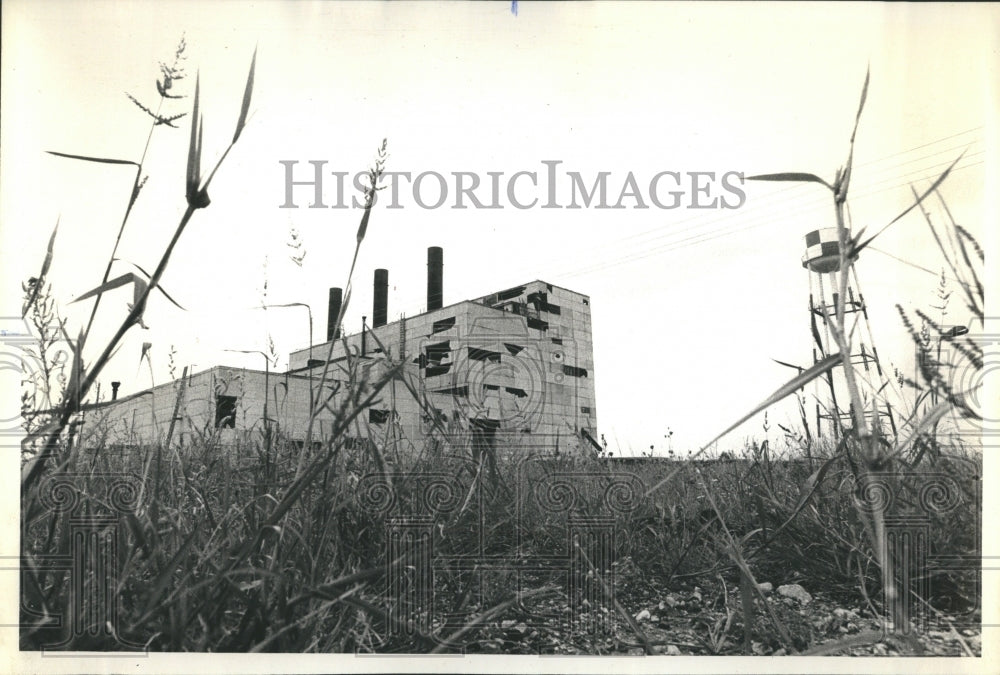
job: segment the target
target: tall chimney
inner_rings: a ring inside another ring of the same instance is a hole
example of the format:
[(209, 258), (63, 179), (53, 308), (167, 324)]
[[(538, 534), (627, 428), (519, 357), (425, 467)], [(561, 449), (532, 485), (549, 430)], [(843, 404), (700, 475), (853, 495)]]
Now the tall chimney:
[(443, 298), (443, 251), (441, 247), (434, 246), (427, 249), (427, 265), (428, 269), (427, 278), (427, 310), (430, 311), (442, 308)]
[(121, 383), (120, 381), (111, 381), (112, 391), (112, 401), (115, 401), (117, 399), (119, 387), (120, 387)]
[(330, 342), (340, 337), (340, 328), (337, 324), (337, 319), (342, 307), (342, 288), (334, 287), (329, 289), (327, 336), (326, 342)]
[(376, 328), (387, 324), (388, 269), (375, 269), (374, 276), (373, 320), (372, 328)]

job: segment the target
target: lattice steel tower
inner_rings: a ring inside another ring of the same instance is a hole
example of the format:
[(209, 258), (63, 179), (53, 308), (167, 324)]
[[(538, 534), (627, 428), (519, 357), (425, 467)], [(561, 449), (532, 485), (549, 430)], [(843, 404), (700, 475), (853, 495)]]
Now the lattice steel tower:
[[(895, 436), (896, 431), (892, 411), (888, 402), (878, 403), (877, 397), (887, 383), (872, 336), (866, 304), (862, 295), (855, 266), (847, 264), (848, 274), (844, 307), (844, 323), (851, 345), (851, 363), (856, 366), (857, 381), (865, 409), (865, 418), (876, 433)], [(810, 231), (806, 236), (806, 250), (801, 262), (809, 274), (809, 300), (810, 328), (814, 339), (813, 356), (814, 363), (839, 350), (830, 327), (837, 306), (841, 278), (840, 261), (840, 244), (836, 227)], [(829, 370), (825, 378), (829, 396), (827, 404), (822, 403), (821, 385), (817, 384), (816, 422), (818, 435), (832, 432), (835, 439), (854, 426), (850, 400), (842, 365)]]

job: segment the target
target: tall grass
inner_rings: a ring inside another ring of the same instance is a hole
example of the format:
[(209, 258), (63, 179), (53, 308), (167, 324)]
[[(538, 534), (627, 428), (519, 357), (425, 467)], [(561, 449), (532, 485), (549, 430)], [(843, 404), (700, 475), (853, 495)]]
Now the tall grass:
[[(962, 154), (921, 193), (913, 189), (913, 204), (868, 237), (864, 236), (866, 228), (851, 232), (847, 203), (852, 172), (854, 144), (868, 92), (869, 78), (866, 74), (845, 165), (838, 169), (832, 184), (811, 173), (787, 173), (752, 176), (749, 180), (810, 182), (819, 183), (831, 191), (839, 242), (839, 265), (834, 274), (838, 293), (833, 311), (824, 317), (839, 352), (837, 359), (847, 385), (853, 428), (838, 446), (838, 456), (845, 458), (863, 498), (904, 489), (907, 479), (921, 481), (919, 473), (914, 470), (919, 460), (909, 462), (912, 443), (949, 410), (963, 406), (963, 399), (945, 385), (939, 373), (924, 372), (935, 391), (944, 391), (946, 398), (924, 415), (913, 414), (908, 421), (909, 437), (902, 435), (886, 443), (876, 420), (869, 421), (855, 365), (852, 361), (852, 329), (846, 318), (848, 280), (859, 255), (888, 228), (918, 207), (922, 209), (926, 199), (937, 191), (961, 158)], [(881, 584), (889, 625), (903, 634), (911, 632), (911, 618), (907, 611), (909, 589), (900, 587), (896, 567), (900, 563), (891, 547), (886, 530), (886, 508), (866, 508), (859, 503), (857, 514), (865, 529), (881, 573)], [(949, 256), (925, 210), (925, 217), (964, 293), (969, 310), (982, 321), (983, 289), (967, 251), (978, 246), (969, 234), (951, 221), (951, 228), (963, 257)], [(971, 340), (965, 355), (976, 364), (975, 346)], [(822, 469), (811, 477), (809, 483), (816, 484), (823, 480), (821, 472), (829, 466), (825, 463)], [(870, 402), (876, 412), (878, 398), (877, 394)], [(814, 372), (811, 377), (817, 377), (822, 373)]]
[[(787, 382), (687, 461), (631, 460), (546, 455), (527, 446), (499, 448), (494, 457), (477, 451), (470, 436), (442, 427), (404, 364), (387, 357), (381, 368), (371, 369), (351, 351), (342, 365), (332, 363), (333, 343), (313, 384), (304, 442), (296, 442), (279, 427), (256, 428), (228, 448), (213, 428), (184, 445), (168, 434), (161, 443), (113, 448), (95, 408), (84, 402), (128, 331), (137, 324), (194, 212), (210, 206), (207, 187), (244, 130), (252, 99), (255, 57), (251, 63), (233, 139), (211, 172), (203, 170), (199, 83), (194, 86), (185, 180), (185, 211), (152, 274), (110, 277), (119, 239), (142, 188), (145, 148), (138, 162), (55, 153), (73, 160), (134, 166), (136, 171), (121, 228), (100, 286), (80, 297), (95, 300), (90, 320), (80, 332), (63, 382), (47, 342), (39, 347), (47, 364), (36, 397), (26, 393), (25, 406), (39, 412), (27, 436), (22, 481), (22, 649), (329, 652), (372, 651), (431, 652), (483, 648), (478, 641), (506, 617), (553, 620), (564, 643), (595, 650), (586, 634), (552, 607), (552, 597), (568, 614), (607, 620), (653, 654), (657, 645), (633, 616), (629, 593), (646, 585), (660, 593), (694, 583), (719, 587), (724, 615), (709, 622), (702, 653), (748, 653), (754, 640), (770, 640), (790, 653), (810, 647), (810, 638), (759, 589), (760, 580), (785, 581), (791, 571), (822, 582), (830, 595), (863, 599), (873, 613), (886, 612), (877, 591), (896, 587), (885, 551), (883, 514), (859, 507), (857, 486), (894, 469), (907, 499), (916, 499), (903, 459), (916, 441), (901, 438), (887, 448), (867, 425), (850, 359), (851, 346), (842, 303), (829, 318), (839, 350)], [(856, 412), (855, 433), (835, 442), (786, 429), (786, 446), (753, 443), (724, 461), (702, 461), (698, 456), (738, 425), (837, 367), (844, 368)], [(358, 419), (395, 380), (424, 405), (433, 429), (409, 451), (398, 452), (383, 439), (358, 433)], [(429, 582), (437, 613), (422, 605), (414, 584), (422, 569), (409, 552), (393, 548), (394, 526), (433, 513), (434, 576)], [(812, 174), (774, 174), (757, 179), (817, 181), (830, 189), (841, 239), (841, 298), (850, 266), (871, 239), (849, 238), (844, 218), (855, 133), (847, 161), (831, 184)], [(103, 293), (131, 285), (134, 303), (112, 338), (89, 363), (83, 354)], [(971, 550), (978, 540), (968, 498), (962, 509), (934, 514), (931, 530), (934, 550)], [(51, 242), (40, 275), (25, 286), (25, 312), (46, 335), (69, 336), (51, 301), (46, 276), (53, 262)], [(385, 140), (377, 150), (336, 327), (340, 325), (351, 298), (353, 274), (387, 158)], [(982, 288), (969, 266), (983, 255), (973, 240), (951, 222), (958, 257), (950, 260), (972, 307), (982, 308)], [(962, 393), (941, 370), (924, 374), (943, 405), (962, 406)], [(161, 106), (176, 97), (183, 43), (157, 85)], [(571, 533), (571, 523), (610, 517), (610, 544)], [(946, 469), (968, 485), (977, 465), (954, 460)], [(580, 564), (584, 579), (567, 589), (560, 564)], [(179, 120), (137, 103), (152, 119), (150, 132)], [(906, 428), (926, 440), (936, 408)], [(316, 419), (330, 412), (335, 424), (321, 436)], [(974, 596), (955, 575), (953, 597)], [(72, 437), (73, 423), (84, 411), (89, 422)], [(947, 171), (910, 208), (940, 187)], [(855, 124), (856, 133), (867, 90), (866, 81)]]
[[(357, 557), (340, 552), (331, 568), (321, 563), (343, 538), (333, 535), (329, 514), (335, 513), (342, 491), (329, 488), (345, 479), (335, 468), (347, 427), (376, 396), (389, 377), (370, 384), (357, 377), (352, 391), (338, 403), (336, 428), (317, 453), (291, 451), (286, 442), (284, 459), (246, 467), (234, 465), (210, 435), (182, 454), (172, 445), (118, 454), (101, 443), (101, 425), (74, 439), (75, 422), (88, 407), (84, 402), (129, 330), (142, 323), (144, 311), (154, 289), (169, 297), (159, 284), (177, 243), (197, 211), (209, 207), (212, 180), (245, 129), (252, 100), (256, 55), (252, 58), (232, 139), (212, 168), (204, 167), (200, 80), (195, 81), (184, 183), (186, 207), (151, 275), (130, 273), (110, 279), (119, 243), (145, 183), (144, 172), (150, 137), (158, 127), (170, 127), (187, 113), (161, 115), (164, 104), (181, 97), (174, 86), (186, 77), (181, 63), (186, 46), (182, 39), (171, 65), (161, 65), (156, 112), (129, 96), (153, 120), (139, 161), (52, 152), (69, 160), (134, 167), (134, 177), (119, 230), (99, 287), (78, 296), (78, 301), (94, 299), (90, 319), (70, 344), (73, 353), (61, 391), (51, 386), (55, 362), (45, 351), (53, 345), (52, 328), (68, 339), (67, 329), (52, 307), (47, 276), (53, 262), (54, 231), (41, 272), (26, 285), (24, 311), (44, 333), (38, 347), (46, 369), (26, 392), (23, 404), (34, 412), (23, 446), (25, 460), (22, 472), (22, 565), (25, 579), (22, 642), (26, 647), (117, 648), (125, 645), (172, 649), (222, 649), (246, 645), (246, 630), (260, 631), (250, 618), (265, 609), (261, 617), (272, 617), (271, 584), (283, 587), (307, 571), (305, 582), (319, 587), (333, 569), (350, 568)], [(96, 517), (111, 518), (115, 526), (104, 534), (115, 554), (114, 569), (47, 568), (45, 561), (50, 554), (78, 555), (73, 532)], [(133, 303), (112, 337), (89, 362), (88, 338), (104, 294), (122, 286), (133, 288)], [(383, 142), (357, 237), (355, 258), (363, 240), (385, 156)], [(312, 420), (333, 402), (325, 369), (317, 389), (323, 394), (311, 411), (306, 448), (311, 449)], [(68, 636), (52, 640), (53, 625), (73, 624)], [(235, 611), (247, 618), (234, 628), (228, 619)], [(349, 306), (351, 266), (343, 309)], [(311, 544), (303, 551), (295, 541)], [(319, 483), (323, 489), (306, 492)]]

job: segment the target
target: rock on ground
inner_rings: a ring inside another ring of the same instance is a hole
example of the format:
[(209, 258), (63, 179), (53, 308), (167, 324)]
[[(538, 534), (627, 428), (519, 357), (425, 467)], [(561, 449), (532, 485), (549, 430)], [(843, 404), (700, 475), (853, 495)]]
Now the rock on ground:
[(812, 597), (800, 584), (787, 584), (778, 587), (777, 591), (781, 596), (792, 598), (804, 605), (811, 603)]

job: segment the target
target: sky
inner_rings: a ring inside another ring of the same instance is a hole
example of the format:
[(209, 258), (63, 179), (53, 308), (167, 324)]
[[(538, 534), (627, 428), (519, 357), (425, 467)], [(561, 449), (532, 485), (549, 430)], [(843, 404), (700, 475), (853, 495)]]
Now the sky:
[[(316, 342), (325, 336), (327, 288), (345, 285), (360, 214), (353, 208), (310, 208), (310, 187), (294, 187), (295, 208), (285, 208), (285, 162), (295, 162), (296, 180), (309, 178), (310, 161), (325, 161), (324, 201), (337, 203), (333, 172), (364, 172), (387, 138), (387, 170), (445, 175), (450, 195), (441, 208), (421, 208), (409, 183), (401, 183), (398, 208), (388, 208), (382, 192), (359, 255), (346, 328), (353, 333), (371, 313), (371, 271), (389, 269), (389, 320), (423, 311), (427, 246), (443, 246), (445, 305), (539, 278), (591, 296), (598, 430), (620, 454), (695, 450), (795, 374), (772, 359), (809, 366), (808, 279), (800, 263), (807, 231), (835, 225), (829, 192), (817, 184), (742, 183), (743, 199), (721, 187), (721, 175), (808, 171), (830, 181), (844, 161), (866, 70), (872, 78), (855, 145), (850, 210), (853, 223), (875, 230), (910, 204), (910, 185), (923, 188), (964, 151), (943, 191), (953, 215), (991, 251), (997, 234), (983, 226), (998, 214), (984, 187), (997, 182), (997, 6), (900, 4), (519, 4), (516, 16), (505, 3), (70, 3), (38, 1), (3, 3), (0, 240), (3, 317), (20, 315), (20, 282), (38, 273), (54, 223), (59, 222), (50, 280), (72, 334), (87, 320), (92, 304), (72, 300), (98, 285), (113, 247), (131, 183), (130, 168), (56, 158), (45, 151), (135, 160), (141, 157), (151, 121), (125, 94), (155, 106), (158, 62), (169, 61), (183, 34), (188, 75), (173, 91), (190, 95), (199, 73), (206, 157), (214, 163), (232, 137), (251, 55), (258, 52), (250, 121), (211, 185), (212, 204), (194, 215), (161, 282), (183, 310), (154, 295), (144, 317), (148, 329), (132, 329), (100, 382), (121, 381), (123, 395), (169, 380), (171, 367), (204, 370), (216, 364), (264, 368), (264, 355), (273, 343), (282, 369), (290, 351), (309, 346), (309, 315), (303, 307), (261, 309), (261, 304), (308, 303)], [(923, 220), (913, 213), (882, 234), (856, 265), (876, 344), (887, 367), (913, 372), (913, 348), (893, 306), (930, 309), (943, 261)], [(520, 178), (514, 198), (538, 205), (519, 210), (501, 190), (502, 209), (455, 208), (455, 172), (502, 173), (502, 184), (519, 171), (547, 174), (547, 162), (559, 169), (557, 202), (570, 203), (570, 171), (590, 184), (604, 171), (614, 204), (630, 171), (644, 194), (655, 174), (677, 171), (685, 185), (678, 208), (639, 208), (630, 196), (622, 209), (546, 209), (545, 191)], [(154, 130), (146, 156), (147, 181), (125, 229), (112, 276), (154, 267), (184, 208), (183, 177), (190, 118)], [(796, 415), (784, 405), (736, 430), (722, 444), (738, 448), (747, 437), (776, 439)], [(121, 288), (105, 297), (88, 352), (90, 360), (127, 312), (131, 292)], [(704, 200), (720, 198), (736, 208), (693, 208), (693, 172), (715, 172)], [(437, 183), (431, 176), (417, 193), (424, 203), (436, 201)], [(954, 301), (947, 322), (967, 324), (969, 318)], [(168, 113), (189, 112), (191, 97), (169, 102)], [(152, 343), (150, 364), (139, 361), (143, 342)]]

